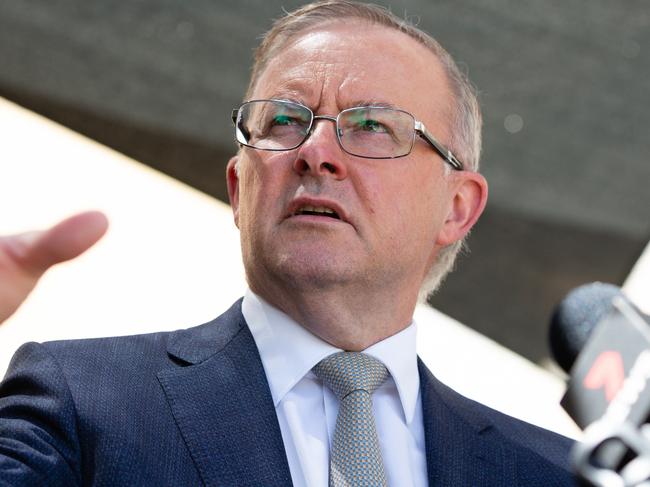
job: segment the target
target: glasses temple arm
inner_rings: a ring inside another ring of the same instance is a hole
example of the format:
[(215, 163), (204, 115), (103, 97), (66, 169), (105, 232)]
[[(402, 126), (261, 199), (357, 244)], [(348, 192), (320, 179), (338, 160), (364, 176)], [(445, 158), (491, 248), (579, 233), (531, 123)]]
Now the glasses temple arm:
[(428, 131), (422, 122), (416, 120), (415, 125), (415, 130), (418, 135), (431, 145), (438, 154), (456, 170), (461, 171), (464, 169), (463, 165), (455, 156), (451, 151), (437, 141)]

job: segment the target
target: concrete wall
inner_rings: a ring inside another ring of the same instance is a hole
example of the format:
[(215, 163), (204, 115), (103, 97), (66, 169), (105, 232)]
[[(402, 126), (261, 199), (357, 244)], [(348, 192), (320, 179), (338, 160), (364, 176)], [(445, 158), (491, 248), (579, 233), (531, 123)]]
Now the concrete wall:
[[(570, 288), (595, 279), (621, 284), (650, 238), (650, 191), (646, 191), (650, 176), (650, 147), (647, 79), (650, 75), (650, 12), (645, 1), (536, 2), (513, 0), (397, 0), (390, 3), (395, 14), (405, 15), (436, 36), (462, 64), (480, 91), (485, 117), (484, 171), (492, 187), (487, 213), (470, 238), (471, 257), (464, 258), (432, 304), (536, 362), (547, 358), (546, 327), (551, 310)], [(217, 198), (225, 199), (223, 172), (227, 158), (235, 150), (228, 113), (242, 99), (253, 47), (272, 19), (302, 2), (167, 0), (133, 2), (66, 0), (19, 0), (0, 3), (0, 94), (66, 125)]]

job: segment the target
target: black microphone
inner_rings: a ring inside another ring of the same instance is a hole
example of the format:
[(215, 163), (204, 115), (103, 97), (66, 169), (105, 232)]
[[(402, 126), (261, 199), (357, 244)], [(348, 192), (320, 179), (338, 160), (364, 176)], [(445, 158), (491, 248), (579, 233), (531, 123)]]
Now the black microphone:
[[(638, 310), (624, 295), (618, 286), (596, 282), (576, 288), (558, 305), (552, 317), (549, 335), (552, 353), (559, 365), (571, 375), (567, 392), (561, 403), (576, 422), (583, 429), (594, 421), (600, 419), (611, 406), (611, 402), (618, 393), (639, 358), (643, 358), (646, 351), (650, 357), (650, 319)], [(650, 401), (646, 412), (638, 412), (633, 415), (636, 425), (644, 422), (650, 413)]]
[(611, 309), (613, 297), (623, 296), (620, 288), (614, 285), (600, 282), (593, 282), (574, 289), (565, 297), (555, 309), (552, 315), (549, 331), (549, 342), (553, 357), (563, 370), (569, 374), (576, 358), (585, 345), (597, 325)]
[(650, 476), (650, 428), (646, 423), (650, 414), (650, 319), (642, 313), (623, 295), (618, 287), (601, 283), (593, 283), (576, 289), (558, 306), (553, 316), (550, 332), (551, 348), (557, 361), (570, 375), (567, 391), (562, 400), (562, 406), (585, 432), (584, 440), (574, 450), (574, 465), (579, 474), (594, 485), (642, 485)]

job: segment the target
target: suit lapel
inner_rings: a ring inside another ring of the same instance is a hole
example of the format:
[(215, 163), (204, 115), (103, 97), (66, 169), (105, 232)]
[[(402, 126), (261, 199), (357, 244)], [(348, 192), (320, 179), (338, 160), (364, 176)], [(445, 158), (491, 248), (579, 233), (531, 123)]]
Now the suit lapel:
[[(282, 438), (269, 388), (257, 348), (243, 318), (240, 301), (214, 321), (192, 329), (176, 332), (170, 336), (168, 352), (177, 365), (159, 372), (158, 376), (179, 429), (206, 486), (222, 486), (239, 485), (267, 487), (292, 485)], [(418, 360), (425, 435), (429, 486), (509, 487), (517, 483), (513, 456), (501, 443), (490, 437), (491, 424), (483, 417), (465, 413), (468, 401), (438, 381), (422, 362)]]
[(249, 486), (290, 486), (291, 479), (278, 423), (268, 384), (256, 346), (241, 313), (241, 300), (215, 321), (194, 329), (177, 332), (170, 338), (169, 353), (181, 365), (160, 372), (158, 376), (179, 429), (206, 486), (244, 485)]
[(459, 395), (438, 381), (418, 358), (425, 435), (428, 478), (430, 486), (489, 487), (509, 487), (517, 484), (514, 460), (505, 448), (489, 434), (492, 426), (485, 418), (466, 413), (468, 400)]

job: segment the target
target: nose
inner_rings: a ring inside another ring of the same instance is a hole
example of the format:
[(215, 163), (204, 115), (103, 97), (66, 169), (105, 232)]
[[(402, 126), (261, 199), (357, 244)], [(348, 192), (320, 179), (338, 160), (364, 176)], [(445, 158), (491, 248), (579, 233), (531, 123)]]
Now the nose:
[[(312, 129), (306, 141), (300, 146), (293, 166), (295, 171), (301, 175), (310, 174), (318, 176), (332, 176), (336, 179), (345, 179), (347, 175), (347, 154), (341, 149), (336, 132), (336, 118), (328, 116), (315, 116)], [(334, 126), (327, 123), (321, 122), (332, 122)]]

